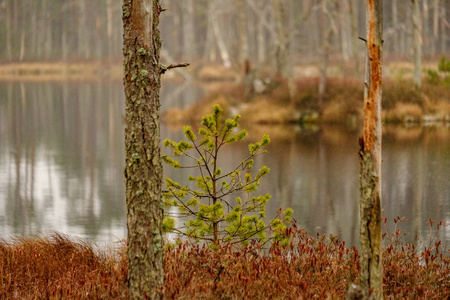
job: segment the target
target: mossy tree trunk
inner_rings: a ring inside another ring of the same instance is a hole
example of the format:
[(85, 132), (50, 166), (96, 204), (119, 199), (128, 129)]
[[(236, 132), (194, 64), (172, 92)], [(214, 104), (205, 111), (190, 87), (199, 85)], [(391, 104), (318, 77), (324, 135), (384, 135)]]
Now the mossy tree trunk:
[(161, 196), (162, 172), (162, 164), (160, 150), (159, 92), (160, 88), (160, 35), (158, 27), (161, 10), (159, 0), (123, 0), (123, 11), (124, 43), (123, 51), (124, 59), (124, 87), (126, 99), (126, 125), (125, 132), (126, 162), (125, 173), (128, 239), (127, 255), (128, 261), (128, 283), (130, 299), (162, 299), (163, 295), (164, 274), (163, 269), (163, 247), (162, 232), (163, 206)]
[(367, 0), (367, 6), (367, 59), (364, 101), (364, 131), (363, 136), (360, 140), (360, 249), (361, 253), (360, 266), (359, 285), (365, 298), (376, 299), (383, 299), (382, 281), (381, 216), (381, 148), (382, 137), (381, 122), (382, 78), (382, 0)]

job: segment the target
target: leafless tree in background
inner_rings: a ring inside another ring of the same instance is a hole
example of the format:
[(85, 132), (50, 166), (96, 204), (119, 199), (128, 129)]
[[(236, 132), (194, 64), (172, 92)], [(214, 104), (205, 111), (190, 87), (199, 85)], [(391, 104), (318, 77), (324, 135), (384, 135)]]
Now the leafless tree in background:
[(420, 13), (420, 0), (410, 0), (413, 6), (412, 10), (413, 12), (411, 16), (412, 20), (413, 30), (413, 41), (414, 45), (413, 49), (414, 57), (414, 82), (417, 87), (420, 88), (422, 82), (421, 78), (422, 66), (422, 23)]
[[(357, 43), (357, 36), (361, 36), (365, 18), (364, 1), (348, 0), (338, 1), (334, 11), (335, 23), (320, 23), (314, 16), (320, 11), (321, 1), (299, 0), (165, 0), (160, 4), (169, 11), (161, 17), (161, 32), (165, 51), (171, 58), (202, 62), (202, 57), (207, 62), (219, 59), (225, 65), (240, 64), (247, 55), (255, 67), (262, 68), (275, 65), (274, 47), (279, 48), (281, 55), (285, 47), (289, 53), (286, 60), (290, 66), (309, 63), (319, 64), (322, 60), (322, 41), (318, 37), (319, 25), (324, 35), (331, 29), (336, 37), (331, 41), (329, 53), (330, 62), (340, 61), (353, 63), (354, 54), (362, 56), (363, 51)], [(36, 0), (0, 0), (0, 41), (0, 60), (17, 61), (99, 59), (118, 61), (121, 56), (122, 41), (120, 16), (122, 12), (120, 2), (109, 0), (102, 1)], [(450, 47), (448, 14), (450, 9), (450, 2), (446, 0), (422, 0), (413, 11), (411, 1), (383, 0), (388, 8), (383, 13), (385, 24), (385, 56), (413, 62), (414, 37), (411, 15), (418, 10), (423, 33), (422, 55), (424, 59), (441, 56), (448, 53)], [(288, 32), (283, 40), (278, 38), (280, 29)], [(275, 7), (281, 7), (284, 18), (276, 17), (280, 10)]]

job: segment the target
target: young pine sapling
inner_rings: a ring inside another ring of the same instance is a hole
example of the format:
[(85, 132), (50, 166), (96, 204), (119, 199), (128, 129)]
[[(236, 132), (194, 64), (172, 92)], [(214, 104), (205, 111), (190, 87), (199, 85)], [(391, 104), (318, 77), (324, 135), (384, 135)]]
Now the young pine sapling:
[[(197, 241), (203, 241), (216, 245), (220, 242), (226, 242), (247, 244), (252, 240), (267, 241), (266, 233), (269, 227), (273, 233), (272, 239), (287, 244), (286, 223), (291, 222), (292, 209), (288, 208), (280, 218), (274, 218), (267, 226), (264, 221), (266, 204), (271, 198), (270, 194), (252, 196), (258, 189), (261, 179), (269, 173), (269, 168), (265, 166), (261, 167), (256, 175), (252, 174), (252, 169), (254, 165), (254, 158), (265, 153), (264, 149), (270, 142), (268, 135), (264, 135), (261, 141), (254, 144), (249, 144), (249, 155), (235, 166), (225, 173), (219, 165), (219, 154), (225, 151), (223, 147), (242, 140), (247, 136), (247, 132), (243, 130), (236, 132), (240, 116), (221, 122), (222, 110), (219, 105), (214, 105), (213, 113), (203, 117), (199, 131), (201, 138), (197, 138), (190, 126), (184, 126), (183, 131), (187, 140), (183, 140), (177, 143), (169, 139), (164, 140), (164, 145), (172, 149), (174, 158), (163, 154), (163, 161), (176, 169), (183, 168), (190, 168), (195, 169), (198, 175), (188, 175), (189, 186), (184, 186), (166, 177), (166, 189), (163, 193), (166, 211), (173, 207), (177, 208), (177, 213), (173, 214), (166, 213), (162, 228), (166, 232), (173, 232)], [(181, 217), (188, 218), (183, 226), (175, 226), (175, 217)], [(175, 158), (182, 156), (187, 157), (191, 164), (187, 166)]]

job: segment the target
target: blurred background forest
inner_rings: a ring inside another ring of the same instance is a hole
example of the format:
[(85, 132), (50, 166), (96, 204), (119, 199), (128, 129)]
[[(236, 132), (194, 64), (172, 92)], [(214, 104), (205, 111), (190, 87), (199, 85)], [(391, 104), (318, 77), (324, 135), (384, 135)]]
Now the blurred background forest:
[[(257, 163), (271, 167), (270, 179), (261, 186), (261, 193), (271, 193), (273, 200), (267, 210), (275, 215), (278, 207), (293, 207), (298, 225), (312, 233), (336, 233), (350, 245), (356, 245), (359, 237), (358, 217), (358, 138), (361, 134), (365, 45), (358, 37), (366, 37), (365, 0), (160, 0), (164, 9), (160, 21), (162, 43), (161, 60), (163, 64), (189, 62), (191, 67), (172, 70), (164, 75), (161, 89), (162, 137), (177, 140), (183, 138), (179, 126), (210, 112), (212, 104), (218, 103), (228, 112), (242, 114), (241, 124), (258, 140), (264, 132), (270, 135), (269, 155), (262, 157)], [(122, 0), (0, 0), (0, 230), (4, 236), (11, 234), (26, 236), (50, 230), (56, 230), (90, 239), (114, 241), (126, 236), (123, 173), (124, 156), (123, 115), (125, 108), (122, 79)], [(450, 222), (450, 141), (449, 68), (440, 68), (440, 61), (450, 65), (450, 0), (420, 0), (416, 10), (411, 0), (385, 0), (384, 4), (383, 103), (384, 132), (383, 141), (383, 205), (387, 219), (406, 216), (410, 221), (406, 227), (412, 241), (415, 236), (426, 237), (429, 233), (428, 218)], [(414, 54), (418, 42), (421, 51), (423, 84), (420, 90), (413, 82)], [(237, 158), (249, 154), (247, 145), (237, 145), (224, 156), (224, 165), (233, 165)], [(163, 174), (179, 182), (188, 176), (182, 172), (166, 169)], [(450, 242), (450, 227), (440, 232), (439, 239)], [(209, 80), (167, 80), (180, 73), (185, 78)], [(251, 69), (247, 81), (244, 65)], [(414, 31), (420, 31), (419, 39), (414, 38)], [(324, 122), (315, 123), (319, 115)]]
[[(162, 61), (187, 61), (193, 63), (219, 63), (227, 67), (239, 65), (248, 58), (254, 66), (278, 67), (282, 73), (290, 72), (282, 67), (320, 62), (326, 53), (330, 61), (350, 65), (358, 64), (358, 57), (364, 55), (364, 43), (357, 38), (365, 36), (365, 2), (353, 0), (299, 0), (164, 0), (161, 5), (168, 10), (162, 14), (160, 28), (163, 41)], [(71, 1), (49, 0), (0, 0), (0, 62), (35, 61), (65, 61), (96, 60), (120, 62), (121, 58), (122, 40), (122, 1), (106, 0), (83, 0)], [(413, 36), (412, 6), (410, 0), (385, 0), (384, 5), (384, 60), (406, 60), (412, 62)], [(422, 0), (420, 4), (420, 24), (422, 31), (422, 52), (424, 59), (432, 59), (448, 53), (450, 44), (449, 30), (450, 0)]]

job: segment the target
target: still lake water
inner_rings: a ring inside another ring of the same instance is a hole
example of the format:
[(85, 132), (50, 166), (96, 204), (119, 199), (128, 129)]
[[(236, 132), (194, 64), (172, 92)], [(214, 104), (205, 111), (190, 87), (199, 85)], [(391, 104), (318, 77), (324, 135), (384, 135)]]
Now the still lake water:
[[(34, 83), (0, 82), (0, 238), (7, 239), (12, 236), (32, 236), (56, 231), (100, 243), (117, 241), (126, 237), (126, 219), (123, 176), (124, 153), (123, 136), (124, 97), (121, 82), (78, 83), (74, 82)], [(246, 156), (248, 142), (253, 142), (268, 132), (272, 139), (268, 154), (257, 159), (257, 164), (269, 166), (271, 172), (263, 181), (259, 193), (270, 193), (273, 197), (267, 208), (268, 216), (274, 216), (278, 207), (292, 207), (299, 227), (306, 228), (311, 235), (318, 233), (335, 233), (350, 246), (358, 243), (359, 230), (358, 181), (358, 129), (339, 126), (307, 129), (296, 127), (283, 128), (258, 126), (250, 129), (250, 136), (247, 143), (237, 144), (224, 154), (222, 164), (230, 165)], [(450, 222), (450, 128), (444, 126), (410, 127), (384, 127), (383, 148), (383, 214), (392, 226), (394, 217), (405, 217), (409, 220), (402, 224), (402, 229), (410, 235), (405, 238), (411, 242), (416, 235), (425, 240), (430, 232), (429, 219)], [(165, 82), (161, 92), (162, 111), (174, 106), (183, 108), (203, 95), (203, 90), (194, 84)], [(163, 125), (161, 129), (161, 138), (182, 139), (180, 128), (173, 129)], [(181, 182), (187, 175), (165, 167), (165, 175)], [(450, 225), (437, 232), (439, 238), (450, 243)]]

